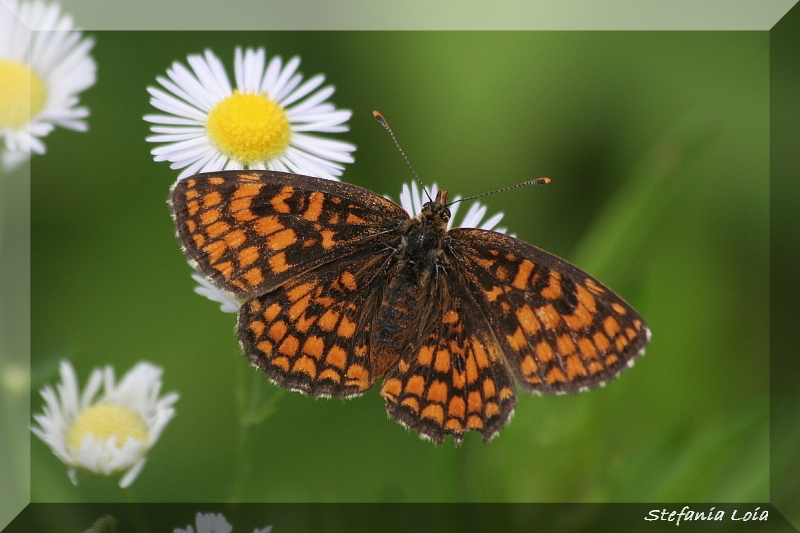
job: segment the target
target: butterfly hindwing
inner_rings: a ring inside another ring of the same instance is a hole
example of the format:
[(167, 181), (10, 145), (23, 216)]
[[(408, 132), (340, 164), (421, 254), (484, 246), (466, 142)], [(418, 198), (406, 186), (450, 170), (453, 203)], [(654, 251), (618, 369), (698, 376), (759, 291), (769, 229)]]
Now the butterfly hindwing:
[(366, 249), (298, 276), (278, 288), (245, 303), (240, 309), (237, 329), (242, 347), (251, 362), (264, 370), (271, 379), (281, 386), (315, 396), (351, 396), (363, 393), (374, 383), (381, 370), (376, 370), (370, 348), (375, 316), (382, 297), (383, 278), (381, 266), (389, 256), (386, 251)]
[(381, 390), (390, 416), (439, 444), (448, 434), (459, 444), (468, 430), (482, 432), (485, 441), (491, 439), (507, 422), (513, 413), (515, 402), (513, 377), (506, 365), (501, 348), (488, 324), (477, 310), (472, 296), (456, 275), (443, 273), (421, 287), (399, 275), (391, 280), (378, 321), (378, 326), (408, 322), (412, 325), (386, 343), (400, 349), (399, 359), (386, 373)]

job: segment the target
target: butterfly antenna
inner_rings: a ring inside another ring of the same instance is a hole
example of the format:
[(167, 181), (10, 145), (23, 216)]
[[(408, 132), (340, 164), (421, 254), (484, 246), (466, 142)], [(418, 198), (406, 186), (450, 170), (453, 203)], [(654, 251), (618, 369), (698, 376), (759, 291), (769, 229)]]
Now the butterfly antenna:
[(377, 111), (373, 111), (373, 115), (376, 119), (388, 132), (394, 143), (417, 181), (422, 188), (429, 201), (434, 202), (427, 190), (422, 181), (412, 166), (410, 161), (401, 147), (394, 133), (383, 115)]
[(462, 202), (475, 199), (494, 194), (518, 188), (523, 186), (547, 184), (551, 182), (551, 179), (547, 177), (542, 177), (523, 182), (515, 185), (472, 196), (459, 199), (447, 204), (449, 206), (459, 202)]

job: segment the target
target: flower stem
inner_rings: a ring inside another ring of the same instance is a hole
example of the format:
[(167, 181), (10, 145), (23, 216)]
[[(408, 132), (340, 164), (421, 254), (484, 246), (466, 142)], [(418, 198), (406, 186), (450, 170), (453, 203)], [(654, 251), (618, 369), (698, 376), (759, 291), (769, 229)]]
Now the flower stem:
[(263, 400), (268, 387), (266, 378), (258, 372), (252, 372), (243, 365), (238, 365), (237, 374), (238, 387), (236, 393), (239, 416), (239, 428), (235, 472), (230, 502), (241, 502), (244, 495), (253, 454), (250, 453), (249, 436), (251, 428), (264, 422), (277, 411), (277, 407), (285, 396), (286, 391), (282, 389), (272, 389), (267, 400)]
[(120, 488), (123, 498), (126, 503), (125, 507), (128, 511), (130, 517), (131, 523), (135, 525), (136, 531), (143, 533), (147, 533), (151, 531), (147, 524), (145, 516), (143, 515), (140, 507), (130, 488)]

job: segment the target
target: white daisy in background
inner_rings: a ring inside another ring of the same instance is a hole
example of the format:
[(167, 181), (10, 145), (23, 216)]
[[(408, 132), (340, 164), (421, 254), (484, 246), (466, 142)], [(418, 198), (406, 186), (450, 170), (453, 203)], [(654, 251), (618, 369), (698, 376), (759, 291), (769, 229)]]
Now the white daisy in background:
[[(230, 533), (233, 529), (222, 514), (205, 514), (197, 513), (196, 518), (196, 530), (189, 524), (186, 529), (175, 528), (173, 533)], [(272, 526), (268, 526), (261, 529), (255, 528), (253, 533), (270, 533)]]
[(303, 82), (303, 76), (297, 70), (301, 59), (296, 56), (284, 64), (280, 56), (273, 57), (267, 66), (265, 48), (241, 50), (238, 46), (235, 51), (234, 70), (235, 89), (231, 84), (221, 60), (208, 49), (204, 55), (190, 55), (187, 59), (192, 71), (177, 61), (167, 71), (167, 76), (155, 78), (163, 88), (149, 87), (150, 103), (165, 114), (145, 115), (153, 134), (146, 141), (163, 144), (151, 151), (156, 161), (170, 161), (172, 169), (183, 169), (178, 180), (199, 172), (227, 169), (269, 169), (333, 179), (341, 175), (345, 163), (352, 163), (355, 146), (349, 143), (316, 135), (348, 131), (347, 123), (352, 113), (348, 110), (338, 110), (326, 100), (335, 92), (331, 85), (320, 88), (326, 78), (321, 73)]
[(59, 4), (46, 4), (40, 1), (19, 3), (15, 0), (4, 0), (0, 5), (0, 128), (2, 168), (9, 171), (26, 161), (32, 153), (44, 154), (46, 150), (43, 139), (57, 126), (77, 131), (87, 131), (87, 125), (84, 120), (90, 113), (86, 107), (79, 106), (78, 94), (92, 86), (96, 79), (96, 64), (89, 53), (94, 45), (94, 40), (83, 36), (81, 31), (76, 30), (72, 18), (62, 13)]
[[(162, 369), (148, 362), (139, 362), (116, 384), (113, 367), (107, 365), (104, 369), (94, 369), (82, 393), (73, 367), (67, 360), (60, 363), (61, 383), (56, 385), (57, 394), (51, 386), (45, 386), (40, 392), (45, 402), (43, 413), (33, 416), (38, 425), (31, 428), (32, 432), (48, 445), (56, 456), (69, 467), (68, 474), (71, 481), (77, 486), (76, 469), (83, 468), (96, 474), (111, 475), (124, 472), (118, 484), (124, 488), (131, 484), (144, 466), (147, 451), (155, 444), (166, 425), (176, 414), (173, 406), (180, 396), (174, 392), (160, 397)], [(99, 398), (95, 398), (102, 386), (104, 392)]]
[[(474, 200), (463, 219), (456, 224), (456, 214), (461, 203), (454, 203), (450, 207), (451, 217), (448, 223), (448, 229), (455, 227), (472, 227), (506, 233), (508, 228), (496, 227), (505, 214), (500, 211), (482, 223), (483, 218), (486, 214), (487, 207)], [(422, 210), (422, 206), (429, 200), (424, 191), (418, 188), (416, 182), (411, 181), (410, 186), (404, 183), (400, 197), (400, 204), (408, 213), (412, 217), (418, 216)], [(434, 183), (430, 188), (429, 193), (431, 198), (435, 198), (439, 187)], [(456, 196), (448, 202), (458, 202), (462, 196)]]

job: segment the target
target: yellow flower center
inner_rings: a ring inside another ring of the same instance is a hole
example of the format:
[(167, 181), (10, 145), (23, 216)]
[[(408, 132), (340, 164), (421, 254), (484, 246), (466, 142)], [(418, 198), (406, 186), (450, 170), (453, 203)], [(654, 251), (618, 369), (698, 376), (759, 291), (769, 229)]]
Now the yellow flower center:
[(10, 60), (0, 60), (0, 128), (7, 128), (18, 129), (29, 123), (32, 117), (39, 113), (43, 109), (46, 99), (46, 88), (42, 79), (26, 65)]
[(126, 408), (111, 404), (99, 403), (88, 408), (81, 413), (72, 424), (67, 433), (67, 444), (75, 451), (79, 450), (83, 439), (85, 435), (91, 434), (95, 440), (107, 441), (112, 436), (116, 435), (116, 447), (121, 450), (129, 436), (146, 445), (148, 433), (147, 427), (143, 419), (136, 413)]
[(283, 108), (264, 94), (244, 94), (237, 90), (230, 96), (218, 103), (210, 112), (206, 126), (212, 141), (221, 151), (233, 159), (246, 165), (266, 161), (282, 153), (289, 144), (291, 131), (289, 121)]

